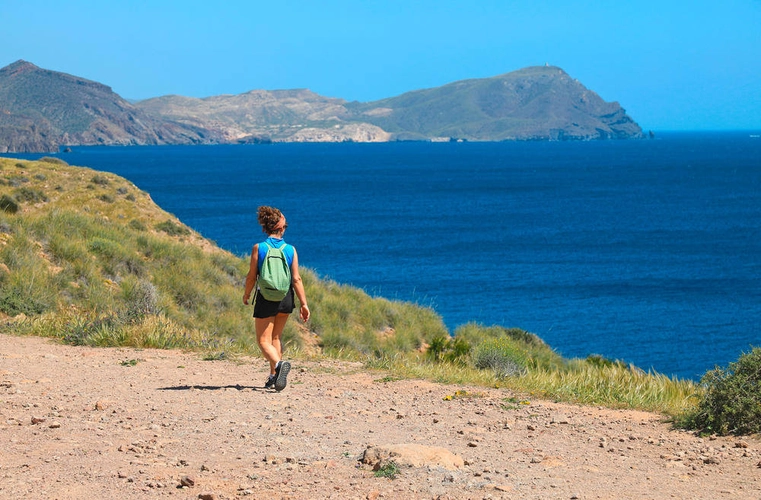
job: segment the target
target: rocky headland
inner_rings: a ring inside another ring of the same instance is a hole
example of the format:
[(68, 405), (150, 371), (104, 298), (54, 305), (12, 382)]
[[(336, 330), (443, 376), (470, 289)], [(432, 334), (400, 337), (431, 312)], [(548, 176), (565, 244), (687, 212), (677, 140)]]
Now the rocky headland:
[(642, 130), (618, 103), (605, 101), (559, 68), (552, 66), (531, 67), (489, 78), (458, 81), (437, 88), (418, 90), (378, 101), (363, 103), (321, 96), (307, 89), (285, 90), (256, 90), (236, 95), (222, 95), (200, 98), (171, 95), (130, 103), (105, 85), (79, 77), (40, 68), (26, 61), (18, 61), (0, 70), (0, 152), (57, 152), (61, 147), (79, 145), (240, 144), (282, 142), (379, 142), (403, 140), (444, 141), (571, 140), (625, 139), (642, 137)]

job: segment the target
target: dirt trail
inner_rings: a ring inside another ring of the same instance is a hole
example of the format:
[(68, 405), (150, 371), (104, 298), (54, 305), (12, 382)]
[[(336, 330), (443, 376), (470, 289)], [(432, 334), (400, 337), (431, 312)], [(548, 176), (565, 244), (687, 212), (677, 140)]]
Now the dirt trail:
[[(761, 442), (751, 438), (703, 439), (672, 429), (655, 414), (568, 405), (532, 400), (529, 405), (512, 402), (507, 391), (440, 385), (422, 381), (384, 381), (384, 373), (364, 371), (359, 364), (332, 362), (294, 362), (287, 389), (280, 393), (262, 389), (267, 370), (263, 360), (203, 361), (197, 354), (172, 351), (65, 347), (45, 339), (0, 335), (0, 495), (4, 498), (128, 498), (377, 499), (474, 499), (495, 498), (562, 499), (761, 498)], [(434, 462), (414, 467), (402, 467), (395, 479), (374, 476), (372, 466), (358, 461), (368, 446), (402, 444), (444, 448), (465, 461), (461, 468), (450, 470)]]

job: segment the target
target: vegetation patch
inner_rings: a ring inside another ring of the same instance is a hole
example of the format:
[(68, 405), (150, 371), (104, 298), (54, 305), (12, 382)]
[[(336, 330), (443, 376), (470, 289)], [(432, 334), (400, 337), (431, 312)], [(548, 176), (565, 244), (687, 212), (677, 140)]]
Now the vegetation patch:
[(48, 197), (41, 191), (39, 190), (26, 187), (22, 187), (15, 190), (15, 199), (20, 202), (26, 202), (35, 203), (44, 202), (48, 201)]
[(53, 157), (47, 157), (47, 156), (39, 159), (38, 161), (55, 165), (68, 166), (67, 162), (61, 159)]
[(749, 352), (741, 355), (737, 361), (729, 364), (727, 368), (718, 367), (707, 372), (701, 379), (701, 385), (705, 387), (705, 393), (694, 410), (683, 417), (680, 422), (683, 427), (696, 430), (702, 434), (733, 435), (747, 435), (761, 433), (761, 348), (756, 347)]
[(383, 465), (379, 466), (377, 470), (374, 471), (374, 477), (381, 477), (391, 479), (395, 479), (400, 473), (400, 468), (396, 462), (392, 461), (389, 461)]
[(1, 210), (7, 213), (14, 214), (18, 212), (20, 208), (16, 200), (7, 194), (3, 194), (0, 198), (0, 210)]
[(162, 231), (167, 234), (171, 236), (182, 236), (190, 234), (190, 232), (187, 228), (180, 225), (176, 224), (170, 220), (166, 220), (166, 221), (156, 224), (155, 227), (157, 230)]

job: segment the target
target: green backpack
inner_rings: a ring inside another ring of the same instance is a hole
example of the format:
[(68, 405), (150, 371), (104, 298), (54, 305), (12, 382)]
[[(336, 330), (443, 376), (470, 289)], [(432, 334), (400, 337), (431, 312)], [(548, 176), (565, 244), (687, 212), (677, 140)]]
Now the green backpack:
[(275, 302), (279, 302), (283, 300), (290, 290), (291, 284), (291, 271), (284, 253), (286, 245), (284, 244), (279, 248), (269, 245), (264, 259), (258, 279), (258, 284), (260, 292), (264, 299)]

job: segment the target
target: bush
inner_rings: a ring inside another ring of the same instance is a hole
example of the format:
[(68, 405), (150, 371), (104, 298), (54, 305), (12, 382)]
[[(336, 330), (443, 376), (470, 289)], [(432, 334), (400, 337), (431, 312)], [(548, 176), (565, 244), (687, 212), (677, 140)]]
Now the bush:
[(434, 361), (461, 362), (465, 362), (466, 356), (471, 352), (471, 347), (469, 343), (461, 337), (450, 337), (439, 335), (432, 339), (426, 352), (428, 358)]
[(137, 219), (133, 219), (128, 223), (128, 227), (134, 230), (139, 231), (146, 231), (147, 229), (146, 225), (144, 223)]
[(157, 315), (160, 311), (158, 291), (150, 281), (143, 279), (135, 281), (131, 280), (126, 280), (122, 282), (122, 292), (127, 308), (125, 312), (127, 322), (136, 322), (142, 320), (146, 315)]
[(52, 157), (43, 157), (38, 160), (41, 162), (49, 163), (57, 165), (67, 166), (68, 164), (67, 162), (58, 158)]
[(17, 202), (12, 198), (6, 194), (3, 194), (0, 198), (0, 209), (7, 213), (15, 214), (19, 211), (19, 206)]
[(104, 176), (97, 174), (91, 178), (91, 182), (98, 185), (105, 186), (109, 184), (109, 180)]
[(728, 368), (724, 369), (718, 367), (706, 373), (701, 380), (701, 384), (705, 386), (706, 392), (693, 415), (688, 416), (685, 423), (687, 427), (695, 429), (704, 434), (732, 435), (747, 435), (761, 432), (761, 348), (753, 348), (750, 353), (745, 353), (735, 362), (729, 364)]
[(178, 236), (187, 235), (191, 232), (186, 228), (177, 224), (176, 224), (169, 220), (163, 222), (155, 225), (156, 229), (164, 232), (171, 236)]
[(525, 373), (530, 359), (524, 345), (507, 336), (495, 339), (489, 339), (477, 346), (473, 353), (473, 360), (475, 368), (484, 369), (491, 369), (498, 378), (504, 378), (512, 376), (517, 376)]
[(41, 191), (25, 187), (21, 187), (15, 191), (16, 195), (16, 200), (20, 202), (30, 202), (35, 203), (48, 201), (47, 196)]

